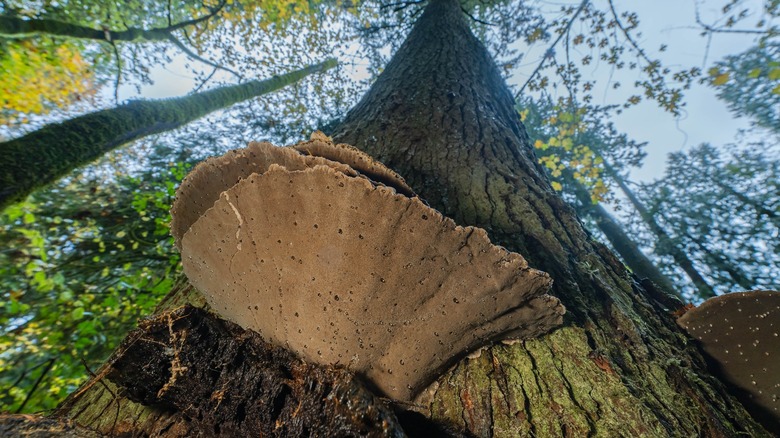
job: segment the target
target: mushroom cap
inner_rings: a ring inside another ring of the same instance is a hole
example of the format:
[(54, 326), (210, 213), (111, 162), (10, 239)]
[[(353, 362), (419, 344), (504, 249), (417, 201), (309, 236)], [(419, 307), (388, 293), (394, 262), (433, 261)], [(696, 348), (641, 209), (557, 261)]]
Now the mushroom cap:
[(400, 175), (394, 171), (364, 152), (350, 145), (344, 144), (334, 144), (330, 138), (320, 131), (316, 131), (311, 135), (311, 140), (294, 145), (293, 148), (308, 155), (321, 157), (330, 160), (346, 164), (375, 182), (392, 187), (398, 192), (411, 197), (416, 196), (414, 192)]
[(537, 336), (562, 323), (563, 307), (557, 299), (545, 294), (552, 282), (547, 274), (530, 268), (520, 255), (491, 244), (484, 229), (459, 226), (419, 200), (397, 194), (394, 190), (322, 165), (295, 171), (272, 163), (264, 173), (250, 175), (220, 194), (218, 199), (186, 232), (181, 241), (183, 269), (193, 285), (203, 292), (212, 308), (224, 317), (259, 333), (272, 342), (290, 348), (307, 360), (322, 363), (341, 363), (370, 380), (380, 392), (397, 399), (410, 400), (459, 358), (480, 347), (505, 337), (526, 338)]
[[(730, 293), (710, 299), (681, 316), (677, 321), (691, 336), (700, 342), (704, 350), (718, 365), (718, 370), (724, 379), (739, 389), (747, 400), (746, 407), (758, 418), (773, 417), (775, 424), (780, 425), (780, 292), (772, 291), (751, 291)], [(755, 406), (760, 411), (757, 416)]]
[(212, 206), (222, 192), (236, 184), (239, 180), (252, 174), (265, 172), (271, 164), (281, 165), (290, 170), (299, 170), (318, 165), (326, 165), (352, 176), (359, 174), (348, 165), (315, 156), (305, 156), (292, 148), (282, 148), (266, 142), (251, 142), (246, 148), (233, 150), (222, 156), (209, 158), (197, 165), (185, 178), (178, 189), (172, 208), (171, 233), (178, 248), (181, 249), (181, 240), (184, 234), (195, 221)]

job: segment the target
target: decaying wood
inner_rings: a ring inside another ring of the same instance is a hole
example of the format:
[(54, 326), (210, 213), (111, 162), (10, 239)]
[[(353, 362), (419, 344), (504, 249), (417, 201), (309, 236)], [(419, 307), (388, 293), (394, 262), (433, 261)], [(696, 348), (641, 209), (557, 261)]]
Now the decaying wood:
[(107, 377), (121, 387), (124, 394), (134, 401), (183, 414), (190, 420), (196, 433), (207, 436), (405, 436), (392, 410), (368, 391), (345, 368), (334, 366), (316, 366), (308, 364), (286, 350), (266, 343), (257, 333), (244, 330), (234, 324), (217, 318), (202, 309), (185, 306), (144, 321), (139, 328), (120, 345), (120, 354), (112, 363)]

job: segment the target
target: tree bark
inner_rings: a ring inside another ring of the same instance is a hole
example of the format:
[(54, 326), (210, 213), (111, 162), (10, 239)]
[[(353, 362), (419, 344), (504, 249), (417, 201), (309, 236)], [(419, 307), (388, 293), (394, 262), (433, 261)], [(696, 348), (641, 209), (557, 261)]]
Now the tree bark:
[(434, 417), (457, 422), (478, 436), (591, 436), (727, 436), (765, 433), (709, 372), (695, 347), (678, 329), (673, 320), (626, 271), (612, 254), (589, 238), (571, 209), (554, 193), (536, 161), (530, 142), (513, 108), (513, 99), (483, 45), (470, 33), (466, 19), (456, 0), (432, 0), (408, 37), (371, 89), (334, 132), (334, 139), (361, 148), (403, 175), (411, 186), (433, 206), (462, 224), (487, 228), (492, 240), (524, 255), (534, 267), (549, 272), (555, 282), (552, 293), (562, 299), (569, 311), (566, 326), (544, 337), (511, 346), (495, 346), (476, 359), (459, 363), (431, 389), (428, 407)]
[(325, 71), (337, 65), (336, 59), (330, 59), (325, 62), (261, 81), (252, 81), (242, 84), (223, 87), (179, 98), (144, 101), (133, 101), (115, 108), (87, 114), (61, 123), (48, 125), (27, 135), (0, 144), (4, 157), (0, 164), (0, 209), (22, 199), (33, 191), (60, 178), (77, 167), (89, 163), (111, 150), (137, 139), (175, 129), (219, 109), (274, 91), (296, 82), (313, 73)]

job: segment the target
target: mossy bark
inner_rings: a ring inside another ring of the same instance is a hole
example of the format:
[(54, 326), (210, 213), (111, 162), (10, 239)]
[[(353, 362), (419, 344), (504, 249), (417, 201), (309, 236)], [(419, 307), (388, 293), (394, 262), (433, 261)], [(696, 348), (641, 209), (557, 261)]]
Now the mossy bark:
[(311, 74), (332, 68), (338, 63), (331, 59), (319, 64), (261, 81), (251, 81), (243, 84), (222, 87), (204, 92), (178, 98), (144, 101), (133, 101), (115, 108), (87, 114), (61, 123), (51, 124), (24, 136), (0, 144), (3, 156), (0, 162), (0, 209), (22, 199), (34, 190), (54, 181), (81, 165), (87, 164), (111, 150), (137, 139), (177, 128), (217, 110), (279, 89), (298, 81)]
[(677, 326), (664, 305), (630, 275), (612, 253), (589, 237), (574, 213), (550, 187), (514, 109), (513, 99), (483, 45), (471, 33), (457, 0), (432, 0), (410, 35), (368, 93), (335, 130), (333, 139), (360, 147), (404, 176), (411, 187), (432, 205), (461, 224), (486, 228), (493, 241), (525, 256), (533, 267), (549, 272), (554, 281), (552, 293), (562, 299), (568, 310), (566, 326), (544, 337), (510, 346), (496, 346), (475, 360), (465, 360), (440, 379), (429, 406), (433, 417), (458, 422), (477, 436), (725, 436), (766, 434), (708, 371), (698, 351)]

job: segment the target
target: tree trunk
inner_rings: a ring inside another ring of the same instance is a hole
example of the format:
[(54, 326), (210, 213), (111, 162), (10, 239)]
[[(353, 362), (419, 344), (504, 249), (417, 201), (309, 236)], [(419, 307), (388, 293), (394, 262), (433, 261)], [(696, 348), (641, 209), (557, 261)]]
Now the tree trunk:
[(629, 200), (630, 203), (655, 236), (657, 241), (656, 250), (660, 255), (666, 254), (670, 255), (683, 270), (690, 279), (696, 288), (700, 297), (706, 299), (716, 295), (712, 288), (696, 268), (693, 262), (672, 240), (672, 239), (663, 227), (658, 223), (650, 212), (645, 207), (633, 191), (628, 186), (625, 180), (605, 161), (605, 165), (609, 176), (616, 182)]
[(680, 294), (671, 280), (664, 274), (658, 268), (640, 249), (636, 243), (626, 234), (623, 228), (601, 204), (593, 204), (589, 193), (581, 184), (575, 181), (574, 189), (579, 202), (575, 209), (580, 216), (589, 216), (595, 221), (596, 225), (609, 241), (614, 249), (618, 252), (623, 261), (631, 270), (634, 274), (641, 278), (646, 278), (653, 282), (665, 292), (681, 298)]
[(296, 82), (313, 73), (327, 70), (337, 65), (335, 58), (324, 62), (262, 81), (252, 81), (242, 84), (223, 87), (179, 98), (144, 101), (133, 101), (115, 108), (87, 114), (61, 123), (48, 125), (27, 135), (0, 144), (4, 157), (0, 164), (0, 209), (22, 199), (34, 190), (52, 182), (81, 165), (91, 162), (111, 150), (135, 140), (177, 128), (217, 110), (279, 89)]
[[(461, 425), (477, 436), (706, 436), (763, 435), (767, 434), (706, 370), (703, 360), (691, 342), (643, 288), (633, 281), (622, 265), (605, 247), (589, 239), (572, 210), (555, 194), (538, 165), (528, 139), (513, 109), (513, 100), (485, 49), (472, 35), (457, 0), (432, 0), (397, 54), (362, 101), (350, 113), (336, 132), (336, 138), (367, 150), (402, 173), (413, 188), (437, 208), (461, 223), (485, 227), (494, 241), (521, 253), (536, 267), (547, 271), (555, 281), (552, 292), (565, 302), (569, 311), (565, 326), (541, 338), (488, 349), (479, 358), (460, 362), (426, 393), (430, 402), (421, 403), (435, 418)], [(116, 431), (117, 424), (130, 431), (154, 431), (172, 436), (183, 425), (174, 413), (146, 408), (116, 396), (112, 382), (95, 378), (67, 401), (59, 413), (77, 422), (104, 431)], [(194, 295), (192, 289), (182, 285), (162, 307), (174, 307)]]
[(477, 436), (591, 436), (727, 436), (765, 433), (710, 374), (696, 348), (645, 290), (636, 283), (612, 254), (589, 238), (571, 209), (554, 193), (539, 166), (513, 106), (512, 97), (482, 44), (472, 34), (456, 0), (432, 0), (408, 37), (369, 92), (335, 130), (334, 139), (361, 148), (403, 175), (411, 187), (433, 206), (462, 224), (486, 228), (493, 241), (524, 255), (534, 267), (548, 272), (554, 280), (552, 293), (562, 299), (569, 311), (566, 326), (544, 337), (511, 346), (494, 346), (476, 359), (460, 362), (431, 389), (429, 407), (433, 416), (461, 424)]

